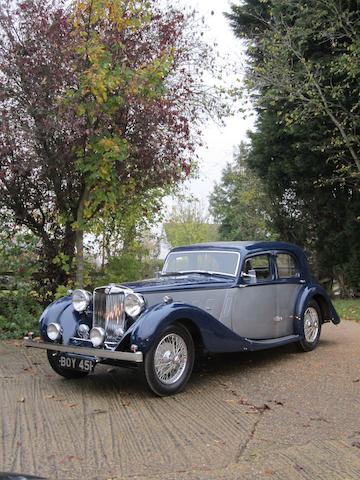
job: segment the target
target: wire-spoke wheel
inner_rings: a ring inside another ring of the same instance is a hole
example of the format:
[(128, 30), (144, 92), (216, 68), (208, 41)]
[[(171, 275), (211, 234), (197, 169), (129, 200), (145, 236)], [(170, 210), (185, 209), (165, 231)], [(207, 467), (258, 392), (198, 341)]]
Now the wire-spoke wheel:
[(145, 357), (144, 366), (145, 377), (148, 385), (153, 392), (160, 396), (170, 395), (181, 391), (185, 386), (192, 372), (194, 361), (194, 344), (191, 336), (186, 328), (181, 325), (172, 325), (165, 329), (154, 343), (154, 345)]
[(312, 299), (307, 306), (303, 315), (301, 329), (300, 333), (301, 337), (299, 344), (302, 350), (307, 351), (313, 350), (317, 345), (319, 341), (321, 330), (321, 314), (320, 309), (317, 303)]

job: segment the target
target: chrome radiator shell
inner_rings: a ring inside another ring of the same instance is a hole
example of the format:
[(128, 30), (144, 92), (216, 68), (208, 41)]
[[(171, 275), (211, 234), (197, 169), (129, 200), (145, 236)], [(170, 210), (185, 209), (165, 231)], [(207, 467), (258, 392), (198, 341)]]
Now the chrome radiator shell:
[(100, 327), (104, 329), (106, 333), (106, 342), (118, 342), (121, 338), (125, 330), (126, 317), (124, 305), (125, 299), (125, 289), (114, 285), (105, 287), (101, 287), (94, 290), (93, 299), (93, 327)]

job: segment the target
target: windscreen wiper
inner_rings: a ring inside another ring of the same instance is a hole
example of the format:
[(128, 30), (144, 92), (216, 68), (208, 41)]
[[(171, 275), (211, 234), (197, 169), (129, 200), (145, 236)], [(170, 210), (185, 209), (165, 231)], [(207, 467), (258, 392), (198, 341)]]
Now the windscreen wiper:
[(198, 270), (194, 270), (192, 271), (186, 271), (170, 272), (162, 273), (161, 276), (184, 276), (193, 274), (197, 274), (207, 276), (228, 276), (225, 274), (215, 272), (211, 272)]

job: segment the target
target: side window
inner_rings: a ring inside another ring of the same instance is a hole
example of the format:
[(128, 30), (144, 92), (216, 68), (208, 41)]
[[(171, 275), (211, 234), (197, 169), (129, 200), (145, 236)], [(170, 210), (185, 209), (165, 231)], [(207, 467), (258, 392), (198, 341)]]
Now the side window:
[(299, 268), (295, 259), (293, 256), (285, 253), (281, 253), (276, 255), (277, 268), (278, 272), (278, 276), (281, 280), (281, 278), (299, 278), (300, 276)]
[[(270, 280), (272, 279), (271, 269), (270, 262), (270, 257), (267, 255), (259, 255), (250, 258), (246, 260), (245, 265), (245, 274), (251, 275), (255, 270), (256, 276), (256, 281), (258, 282)], [(253, 282), (248, 282), (246, 279), (247, 283), (251, 283)]]

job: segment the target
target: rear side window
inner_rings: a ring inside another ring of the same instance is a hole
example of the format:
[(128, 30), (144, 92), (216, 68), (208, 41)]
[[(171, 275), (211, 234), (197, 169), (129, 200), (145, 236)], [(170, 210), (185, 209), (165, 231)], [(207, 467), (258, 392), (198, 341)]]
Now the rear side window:
[(251, 271), (256, 271), (256, 280), (259, 281), (271, 280), (272, 278), (270, 263), (270, 259), (268, 255), (259, 255), (250, 258), (246, 260), (245, 265), (245, 273), (250, 275)]
[(276, 254), (276, 259), (278, 275), (279, 278), (300, 278), (300, 273), (299, 268), (295, 259), (292, 255), (284, 253)]

